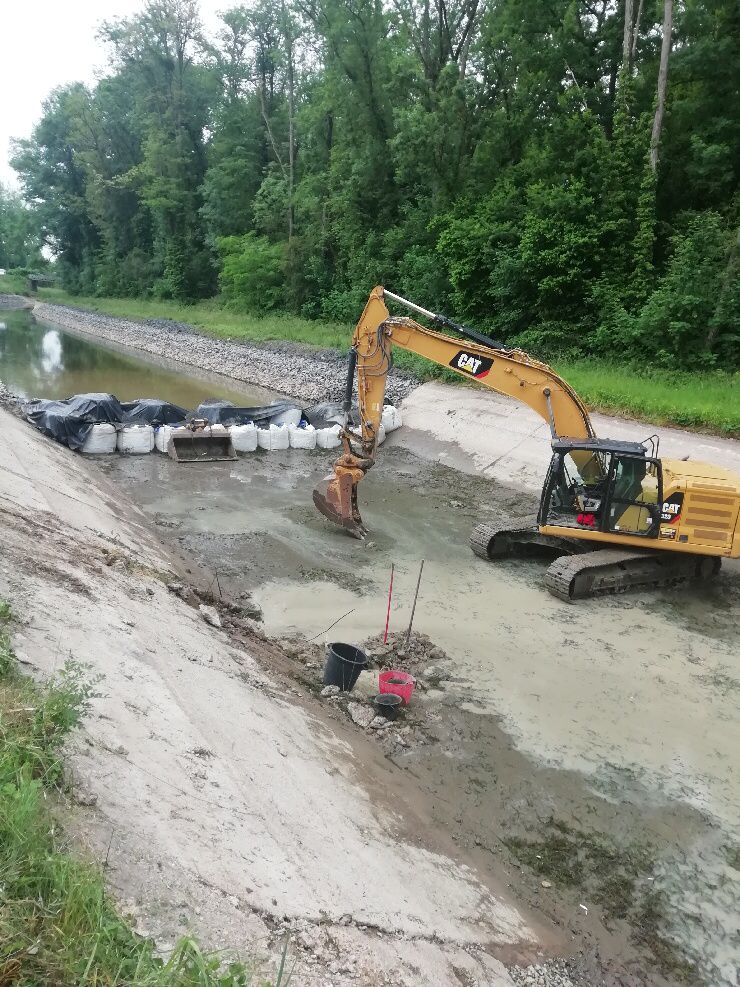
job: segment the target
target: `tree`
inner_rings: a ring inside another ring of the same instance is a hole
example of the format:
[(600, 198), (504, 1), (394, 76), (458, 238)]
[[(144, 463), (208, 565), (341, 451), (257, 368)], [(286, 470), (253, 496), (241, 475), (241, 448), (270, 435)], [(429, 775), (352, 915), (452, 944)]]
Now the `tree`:
[(673, 7), (673, 0), (664, 0), (663, 31), (657, 89), (657, 98), (650, 145), (650, 163), (653, 173), (657, 171), (659, 152), (660, 138), (665, 110), (669, 59), (672, 41)]
[(28, 207), (19, 194), (6, 189), (0, 184), (0, 268), (34, 268), (43, 266), (44, 262), (41, 252), (42, 241), (38, 218), (34, 211)]
[[(677, 365), (716, 360), (739, 365), (730, 325), (736, 316), (737, 228), (740, 176), (740, 10), (736, 0), (662, 0), (386, 0), (260, 0), (226, 10), (214, 39), (204, 37), (195, 0), (148, 0), (140, 14), (102, 27), (110, 53), (108, 71), (95, 87), (69, 86), (52, 94), (31, 140), (19, 144), (16, 159), (28, 212), (12, 215), (33, 222), (57, 256), (64, 282), (75, 290), (195, 299), (220, 291), (225, 304), (253, 309), (267, 304), (321, 317), (354, 320), (372, 284), (383, 282), (438, 309), (450, 309), (514, 343), (525, 343), (544, 356), (562, 352), (645, 355)], [(707, 295), (690, 272), (693, 263), (712, 287)], [(707, 323), (702, 330), (689, 311), (694, 302)]]

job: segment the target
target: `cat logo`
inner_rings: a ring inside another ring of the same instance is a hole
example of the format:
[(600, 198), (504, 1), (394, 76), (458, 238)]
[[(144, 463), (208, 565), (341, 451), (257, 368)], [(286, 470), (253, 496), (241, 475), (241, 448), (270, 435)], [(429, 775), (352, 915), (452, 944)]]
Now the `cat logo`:
[(680, 520), (684, 496), (683, 492), (679, 492), (672, 495), (662, 504), (661, 521), (665, 523), (675, 524)]
[(453, 368), (477, 379), (485, 377), (489, 372), (494, 362), (492, 358), (478, 357), (461, 350), (455, 356), (448, 365)]

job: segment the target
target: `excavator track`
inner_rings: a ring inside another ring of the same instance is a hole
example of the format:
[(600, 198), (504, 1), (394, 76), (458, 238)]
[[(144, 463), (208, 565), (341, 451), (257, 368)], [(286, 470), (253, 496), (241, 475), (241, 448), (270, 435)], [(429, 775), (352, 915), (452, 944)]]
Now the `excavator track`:
[(669, 553), (625, 551), (617, 549), (602, 549), (577, 555), (560, 557), (550, 565), (545, 576), (545, 585), (551, 594), (567, 602), (589, 597), (623, 592), (634, 587), (647, 587), (656, 588), (670, 586), (692, 579), (709, 579), (720, 570), (721, 559), (707, 556), (688, 555), (677, 557)]
[(519, 556), (573, 553), (586, 551), (587, 547), (582, 540), (554, 537), (541, 534), (538, 527), (536, 515), (520, 519), (517, 527), (503, 528), (480, 522), (473, 530), (470, 537), (470, 547), (475, 555), (487, 561), (514, 555)]

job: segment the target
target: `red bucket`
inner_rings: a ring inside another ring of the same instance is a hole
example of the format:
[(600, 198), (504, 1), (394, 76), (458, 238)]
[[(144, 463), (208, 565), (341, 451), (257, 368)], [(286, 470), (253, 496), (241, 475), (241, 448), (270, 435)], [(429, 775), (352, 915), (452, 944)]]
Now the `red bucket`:
[(379, 690), (381, 694), (386, 693), (394, 694), (401, 697), (405, 705), (408, 705), (415, 687), (416, 681), (412, 675), (401, 671), (393, 670), (381, 672), (379, 676)]

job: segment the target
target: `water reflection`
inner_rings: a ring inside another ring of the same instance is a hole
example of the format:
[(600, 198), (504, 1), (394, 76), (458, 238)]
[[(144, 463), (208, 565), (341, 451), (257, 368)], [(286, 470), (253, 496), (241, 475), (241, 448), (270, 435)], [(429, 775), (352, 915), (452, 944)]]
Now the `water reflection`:
[(231, 383), (224, 386), (224, 381), (216, 375), (191, 376), (102, 345), (88, 338), (82, 338), (59, 329), (39, 324), (27, 310), (3, 312), (5, 331), (0, 333), (0, 379), (12, 392), (24, 397), (65, 398), (78, 393), (95, 392), (114, 393), (121, 401), (144, 397), (157, 397), (191, 409), (208, 397), (224, 398), (238, 405), (258, 405), (267, 403), (278, 395), (264, 389)]
[(62, 343), (60, 334), (58, 330), (50, 330), (44, 334), (41, 345), (41, 365), (44, 372), (47, 375), (63, 371), (64, 367), (62, 356)]

